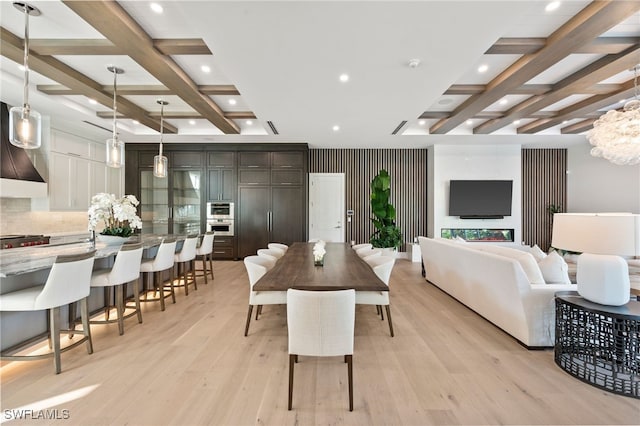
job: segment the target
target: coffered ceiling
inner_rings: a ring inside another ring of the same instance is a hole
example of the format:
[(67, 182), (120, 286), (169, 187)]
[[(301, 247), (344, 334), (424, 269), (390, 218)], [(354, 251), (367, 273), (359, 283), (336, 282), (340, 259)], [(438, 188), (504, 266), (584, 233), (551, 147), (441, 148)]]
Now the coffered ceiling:
[[(640, 62), (640, 1), (562, 1), (557, 9), (547, 12), (548, 1), (162, 1), (162, 13), (153, 12), (148, 1), (33, 1), (43, 14), (30, 19), (31, 106), (42, 113), (106, 139), (111, 125), (113, 76), (106, 68), (113, 64), (125, 70), (118, 78), (119, 130), (126, 141), (154, 140), (160, 127), (158, 99), (166, 100), (165, 123), (166, 140), (253, 141), (303, 141), (314, 147), (421, 147), (454, 135), (473, 135), (471, 140), (528, 143), (540, 135), (560, 145), (572, 135), (585, 133), (598, 116), (634, 95), (633, 67)], [(0, 2), (2, 100), (12, 105), (22, 103), (23, 15), (8, 1)], [(345, 83), (338, 78), (343, 74), (350, 76)]]

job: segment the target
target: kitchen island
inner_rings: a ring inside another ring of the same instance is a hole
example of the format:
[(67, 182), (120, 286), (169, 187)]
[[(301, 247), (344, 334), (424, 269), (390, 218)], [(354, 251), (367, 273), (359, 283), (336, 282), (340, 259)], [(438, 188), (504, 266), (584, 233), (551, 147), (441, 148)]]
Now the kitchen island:
[[(17, 248), (0, 251), (0, 294), (6, 293), (44, 283), (57, 256), (82, 253), (96, 249), (94, 268), (103, 268), (111, 265), (115, 255), (120, 248), (120, 244), (109, 245), (99, 242), (89, 242), (55, 245), (45, 245)], [(4, 351), (40, 337), (46, 338), (47, 326), (47, 318), (46, 311), (31, 311), (29, 312), (0, 312), (0, 350)], [(130, 237), (129, 241), (142, 243), (145, 248), (145, 257), (153, 257), (157, 248), (167, 235), (139, 235)], [(89, 300), (89, 308), (91, 312), (98, 311), (105, 306), (104, 291), (99, 288), (91, 289)], [(171, 235), (179, 240), (179, 248), (187, 235)], [(62, 315), (66, 318), (67, 310), (63, 309)]]

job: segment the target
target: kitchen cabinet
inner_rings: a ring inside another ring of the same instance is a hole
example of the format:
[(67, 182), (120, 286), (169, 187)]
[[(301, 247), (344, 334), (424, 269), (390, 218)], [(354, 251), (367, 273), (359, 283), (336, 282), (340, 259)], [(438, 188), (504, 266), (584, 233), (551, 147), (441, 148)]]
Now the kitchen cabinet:
[(208, 201), (234, 201), (237, 189), (236, 178), (236, 173), (235, 169), (207, 169), (208, 181)]
[(88, 210), (90, 199), (90, 160), (70, 155), (62, 154), (55, 152), (50, 152), (49, 185), (50, 193), (49, 208), (52, 210), (71, 210), (73, 211)]
[(213, 259), (224, 259), (231, 260), (235, 258), (235, 237), (231, 236), (215, 236), (214, 238)]

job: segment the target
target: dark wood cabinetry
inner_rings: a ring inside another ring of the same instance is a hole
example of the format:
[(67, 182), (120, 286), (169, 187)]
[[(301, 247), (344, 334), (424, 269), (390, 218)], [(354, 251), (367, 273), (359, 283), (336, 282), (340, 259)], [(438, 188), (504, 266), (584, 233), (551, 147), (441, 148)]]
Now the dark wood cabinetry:
[[(290, 243), (307, 240), (307, 168), (308, 148), (306, 144), (232, 144), (176, 143), (164, 144), (164, 151), (169, 160), (170, 178), (157, 183), (152, 176), (153, 159), (158, 151), (157, 144), (127, 143), (126, 150), (125, 192), (141, 198), (143, 191), (149, 200), (143, 219), (149, 228), (162, 223), (168, 231), (178, 232), (177, 226), (167, 226), (178, 219), (189, 219), (189, 226), (196, 228), (192, 216), (200, 211), (200, 230), (206, 230), (206, 202), (211, 201), (228, 201), (236, 203), (234, 236), (216, 236), (214, 242), (214, 259), (236, 259), (255, 254), (257, 249), (266, 247), (269, 242)], [(191, 189), (188, 183), (193, 181), (202, 178), (199, 188), (200, 200), (193, 194), (186, 196), (186, 191)], [(175, 188), (177, 182), (184, 182)]]

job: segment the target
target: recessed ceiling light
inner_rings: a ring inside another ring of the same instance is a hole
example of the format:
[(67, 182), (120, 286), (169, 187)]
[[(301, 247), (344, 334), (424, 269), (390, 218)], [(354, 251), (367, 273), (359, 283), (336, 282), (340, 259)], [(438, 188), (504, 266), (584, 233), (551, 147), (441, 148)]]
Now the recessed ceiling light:
[(513, 124), (516, 125), (520, 124), (520, 120), (515, 120), (514, 119)]
[(192, 119), (187, 122), (191, 125), (195, 125), (196, 123), (196, 121)]
[(136, 125), (140, 124), (138, 120), (132, 120), (132, 122), (135, 126)]
[(479, 66), (477, 71), (480, 73), (483, 73), (487, 71), (489, 67), (488, 66), (487, 64), (483, 64)]
[(98, 102), (94, 99), (89, 99), (88, 102), (93, 105), (96, 105), (97, 103)]
[(548, 3), (545, 8), (545, 11), (550, 12), (555, 10), (558, 9), (561, 3), (560, 1), (553, 1), (549, 3)]
[(332, 128), (333, 131), (336, 132), (340, 130), (340, 127), (338, 125), (334, 125)]
[(427, 123), (426, 122), (425, 120), (421, 120), (417, 123), (421, 126), (423, 126)]
[(246, 120), (245, 124), (251, 126), (253, 124), (252, 120)]
[(466, 123), (467, 125), (471, 125), (473, 124), (473, 120), (469, 119), (467, 121), (466, 119)]
[(236, 105), (237, 101), (234, 99), (229, 99), (228, 103), (231, 105)]
[(205, 73), (210, 73), (211, 69), (210, 67), (206, 65), (202, 65), (201, 67), (201, 71)]
[(153, 2), (149, 5), (151, 9), (151, 10), (158, 14), (164, 13), (163, 12), (163, 8), (159, 3)]
[(339, 76), (339, 80), (342, 82), (348, 82), (349, 80), (349, 75), (345, 73)]
[(506, 105), (508, 103), (507, 99), (501, 99), (499, 102), (500, 105)]

